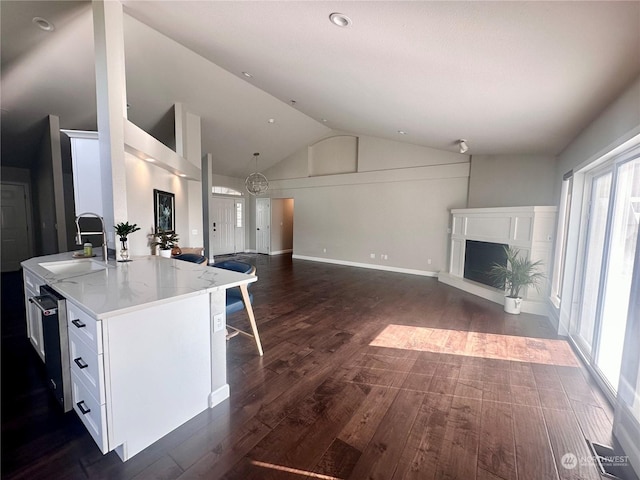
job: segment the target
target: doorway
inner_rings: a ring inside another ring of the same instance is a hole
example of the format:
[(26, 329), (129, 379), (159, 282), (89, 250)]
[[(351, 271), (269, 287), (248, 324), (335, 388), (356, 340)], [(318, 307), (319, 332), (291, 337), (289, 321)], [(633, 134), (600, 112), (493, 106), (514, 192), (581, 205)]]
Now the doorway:
[(640, 156), (627, 160), (610, 164), (590, 174), (587, 178), (586, 219), (585, 239), (583, 250), (582, 290), (578, 323), (572, 334), (576, 344), (595, 371), (613, 399), (617, 393), (623, 352), (622, 347), (627, 323), (634, 262), (640, 218)]
[(28, 195), (27, 186), (23, 184), (1, 183), (1, 216), (0, 220), (2, 229), (1, 250), (1, 269), (4, 272), (20, 270), (20, 262), (33, 256), (31, 237), (30, 205), (28, 203)]

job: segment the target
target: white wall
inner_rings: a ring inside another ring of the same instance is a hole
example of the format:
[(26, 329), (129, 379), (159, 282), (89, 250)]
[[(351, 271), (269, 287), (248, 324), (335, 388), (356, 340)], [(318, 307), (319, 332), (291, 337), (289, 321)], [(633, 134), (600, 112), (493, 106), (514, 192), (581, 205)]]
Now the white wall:
[(572, 169), (591, 162), (640, 133), (640, 75), (629, 87), (568, 145), (558, 157), (558, 162), (556, 180), (556, 192), (559, 192), (563, 174)]
[(468, 208), (494, 207), (531, 206), (550, 206), (556, 203), (554, 192), (556, 168), (556, 160), (554, 156), (534, 155), (472, 155), (471, 161)]
[[(466, 207), (469, 169), (468, 156), (371, 137), (359, 137), (358, 169), (363, 168), (363, 172), (319, 177), (292, 178), (279, 164), (265, 173), (271, 182), (270, 198), (291, 198), (295, 201), (293, 247), (295, 255), (345, 263), (369, 264), (380, 268), (416, 270), (423, 272), (435, 272), (446, 269), (449, 233), (450, 209)], [(283, 162), (299, 175), (308, 164), (306, 155), (298, 152)], [(381, 259), (380, 255), (387, 255), (387, 260)], [(277, 173), (282, 179), (274, 178)]]
[[(128, 241), (131, 255), (149, 255), (151, 251), (149, 245), (154, 228), (154, 203), (153, 190), (157, 189), (175, 194), (175, 207), (176, 231), (179, 237), (181, 246), (187, 246), (185, 239), (189, 239), (189, 220), (188, 181), (150, 163), (126, 153), (125, 159), (127, 186), (127, 200), (128, 216), (127, 221), (131, 224), (135, 223), (142, 229), (128, 236)], [(119, 250), (119, 242), (116, 249)]]

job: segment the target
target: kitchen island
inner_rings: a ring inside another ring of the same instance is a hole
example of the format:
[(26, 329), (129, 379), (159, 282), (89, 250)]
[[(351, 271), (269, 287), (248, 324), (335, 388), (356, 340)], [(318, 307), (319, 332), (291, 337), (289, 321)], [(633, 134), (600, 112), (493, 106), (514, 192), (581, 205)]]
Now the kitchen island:
[[(154, 256), (135, 258), (125, 263), (92, 259), (74, 259), (70, 253), (31, 258), (23, 262), (26, 296), (36, 293), (39, 285), (47, 284), (66, 299), (66, 310), (73, 407), (104, 454), (113, 450), (125, 461), (199, 413), (218, 404), (229, 396), (226, 372), (225, 289), (255, 281), (255, 276)], [(27, 303), (28, 333), (40, 355), (46, 358), (46, 352), (36, 339), (39, 319), (38, 311), (30, 311)]]

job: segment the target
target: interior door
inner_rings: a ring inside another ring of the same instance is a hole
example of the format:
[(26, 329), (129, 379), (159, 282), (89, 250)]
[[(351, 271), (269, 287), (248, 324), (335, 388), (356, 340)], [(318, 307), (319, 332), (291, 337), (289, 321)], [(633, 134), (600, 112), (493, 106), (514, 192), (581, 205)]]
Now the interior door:
[(256, 201), (256, 247), (257, 253), (266, 254), (270, 254), (270, 220), (271, 212), (270, 199), (266, 198), (258, 198)]
[(18, 184), (7, 184), (3, 183), (1, 186), (1, 209), (0, 222), (2, 231), (1, 242), (1, 267), (2, 271), (14, 271), (19, 270), (21, 261), (31, 257), (31, 246), (27, 213), (27, 199), (25, 186)]
[(234, 199), (218, 197), (211, 197), (210, 210), (210, 246), (212, 255), (220, 255), (236, 253), (235, 240), (236, 208)]

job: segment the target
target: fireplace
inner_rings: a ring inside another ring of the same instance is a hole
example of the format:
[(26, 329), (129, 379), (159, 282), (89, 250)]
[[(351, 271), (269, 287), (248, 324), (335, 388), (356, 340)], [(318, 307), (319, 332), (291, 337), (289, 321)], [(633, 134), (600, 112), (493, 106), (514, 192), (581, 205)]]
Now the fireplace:
[[(549, 279), (550, 275), (549, 267), (552, 263), (552, 240), (554, 235), (556, 207), (540, 206), (524, 206), (522, 207), (499, 207), (460, 209), (452, 209), (450, 252), (448, 270), (438, 274), (439, 281), (500, 304), (504, 303), (504, 292), (494, 285), (488, 274), (493, 264), (506, 262), (504, 246), (513, 246), (534, 261), (541, 260), (545, 266), (544, 273)], [(523, 300), (522, 312), (544, 315), (548, 314), (547, 293), (544, 289), (540, 292), (535, 289), (528, 289)]]
[(494, 264), (506, 265), (507, 261), (505, 249), (509, 245), (498, 243), (494, 243), (470, 240), (466, 240), (465, 250), (466, 250), (464, 262), (464, 278), (471, 280), (493, 287), (501, 288), (501, 285), (495, 285), (493, 280), (488, 273)]

